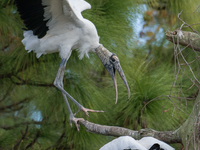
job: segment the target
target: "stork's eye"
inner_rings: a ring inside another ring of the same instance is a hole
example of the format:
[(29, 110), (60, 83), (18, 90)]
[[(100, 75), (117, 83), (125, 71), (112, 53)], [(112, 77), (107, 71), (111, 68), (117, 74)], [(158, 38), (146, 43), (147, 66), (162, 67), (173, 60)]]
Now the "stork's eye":
[(111, 56), (111, 61), (114, 62), (116, 61), (116, 59), (112, 57)]
[(118, 58), (116, 55), (112, 55), (110, 58), (111, 62), (113, 62), (113, 63), (120, 60)]

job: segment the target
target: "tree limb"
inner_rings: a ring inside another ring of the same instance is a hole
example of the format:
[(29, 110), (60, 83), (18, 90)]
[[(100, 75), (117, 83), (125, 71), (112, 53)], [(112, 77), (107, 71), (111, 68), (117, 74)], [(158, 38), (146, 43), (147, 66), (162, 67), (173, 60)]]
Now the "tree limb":
[(136, 131), (128, 129), (122, 127), (112, 126), (108, 126), (96, 124), (90, 122), (85, 120), (86, 121), (83, 121), (79, 120), (79, 124), (83, 125), (89, 133), (90, 132), (97, 134), (100, 134), (108, 136), (113, 136), (117, 137), (122, 136), (130, 136), (134, 138), (135, 139), (139, 139), (143, 137), (149, 136), (154, 137), (160, 140), (170, 144), (175, 143), (182, 143), (181, 137), (180, 139), (177, 133), (177, 130), (173, 131), (156, 131), (152, 129), (146, 128), (147, 129), (142, 129), (138, 131)]
[(176, 31), (166, 31), (165, 36), (166, 34), (166, 39), (173, 43), (182, 45), (188, 47), (197, 51), (200, 51), (200, 37), (197, 33), (186, 31), (178, 30), (174, 30)]

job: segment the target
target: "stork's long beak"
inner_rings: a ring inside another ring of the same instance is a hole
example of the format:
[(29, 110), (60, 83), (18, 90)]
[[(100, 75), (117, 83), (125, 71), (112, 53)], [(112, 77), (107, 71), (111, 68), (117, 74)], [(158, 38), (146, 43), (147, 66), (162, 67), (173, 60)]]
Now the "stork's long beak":
[(104, 65), (107, 70), (111, 76), (113, 81), (116, 95), (116, 102), (114, 103), (117, 103), (118, 95), (117, 84), (116, 75), (116, 71), (118, 72), (126, 87), (128, 91), (128, 99), (130, 96), (130, 90), (125, 76), (120, 64), (118, 57), (114, 54), (110, 57), (110, 65)]
[(116, 54), (110, 52), (105, 48), (101, 45), (96, 49), (96, 54), (98, 55), (102, 62), (104, 66), (107, 70), (111, 76), (113, 81), (116, 95), (116, 102), (114, 103), (117, 103), (118, 95), (117, 85), (116, 76), (116, 69), (119, 74), (125, 85), (128, 91), (128, 99), (130, 96), (130, 91), (126, 78), (122, 69), (118, 58)]

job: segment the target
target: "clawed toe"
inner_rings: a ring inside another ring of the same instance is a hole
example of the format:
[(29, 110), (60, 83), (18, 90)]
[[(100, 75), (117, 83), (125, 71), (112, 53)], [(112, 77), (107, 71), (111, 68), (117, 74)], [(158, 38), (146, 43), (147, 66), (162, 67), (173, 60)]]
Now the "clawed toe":
[(79, 132), (79, 130), (80, 124), (79, 126), (78, 121), (85, 121), (83, 120), (85, 119), (81, 118), (70, 117), (70, 125), (72, 128), (72, 120), (76, 126), (76, 127)]
[(87, 112), (105, 112), (101, 110), (95, 110), (89, 109), (82, 107), (73, 115), (75, 116), (79, 111), (83, 111), (89, 118), (89, 113)]

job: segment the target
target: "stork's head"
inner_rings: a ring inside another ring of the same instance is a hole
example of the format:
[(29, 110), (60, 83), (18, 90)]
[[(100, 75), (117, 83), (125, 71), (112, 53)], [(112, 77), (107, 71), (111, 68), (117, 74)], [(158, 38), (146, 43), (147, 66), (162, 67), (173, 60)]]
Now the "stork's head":
[(128, 91), (128, 97), (130, 97), (130, 90), (127, 82), (123, 71), (120, 64), (119, 60), (116, 54), (112, 53), (105, 48), (101, 45), (99, 47), (95, 49), (95, 52), (102, 62), (104, 66), (107, 70), (111, 76), (114, 84), (116, 95), (116, 102), (117, 104), (118, 94), (117, 88), (116, 75), (116, 70), (117, 70), (125, 85)]

